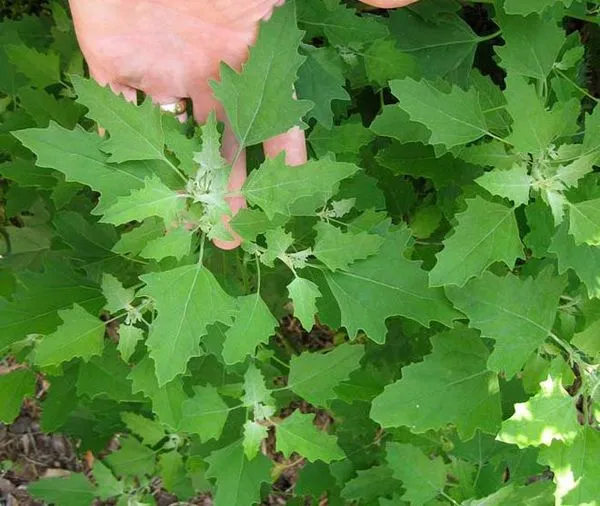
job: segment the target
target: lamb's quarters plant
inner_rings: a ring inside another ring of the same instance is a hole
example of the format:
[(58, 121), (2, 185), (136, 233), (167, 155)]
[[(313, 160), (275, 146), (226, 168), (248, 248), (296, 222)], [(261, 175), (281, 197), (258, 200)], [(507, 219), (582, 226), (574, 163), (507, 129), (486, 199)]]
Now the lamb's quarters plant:
[[(600, 185), (600, 116), (597, 65), (600, 58), (600, 3), (575, 0), (487, 0), (478, 4), (451, 0), (428, 0), (390, 12), (334, 0), (287, 0), (263, 26), (241, 73), (222, 65), (220, 80), (211, 83), (248, 158), (251, 171), (241, 193), (249, 203), (230, 222), (244, 242), (237, 250), (224, 252), (211, 241), (232, 238), (221, 217), (229, 213), (227, 180), (231, 166), (220, 155), (221, 126), (212, 115), (203, 125), (181, 124), (150, 103), (131, 104), (87, 78), (68, 15), (59, 2), (52, 3), (52, 16), (2, 22), (0, 34), (0, 172), (1, 176), (0, 347), (5, 358), (0, 377), (0, 421), (13, 423), (24, 399), (38, 397), (41, 378), (46, 386), (40, 401), (42, 430), (66, 433), (78, 441), (78, 451), (99, 454), (118, 433), (118, 449), (95, 461), (90, 474), (41, 479), (27, 487), (33, 497), (58, 505), (90, 505), (95, 498), (126, 504), (152, 504), (151, 484), (158, 475), (164, 488), (184, 502), (196, 494), (211, 493), (216, 506), (250, 506), (274, 492), (291, 504), (318, 504), (325, 495), (330, 505), (594, 505), (600, 498)], [(287, 167), (283, 156), (265, 160), (256, 144), (295, 125), (306, 129), (311, 157), (302, 167)], [(278, 322), (291, 311), (309, 335), (299, 342), (281, 330)], [(293, 467), (295, 487), (284, 491), (270, 486)]]

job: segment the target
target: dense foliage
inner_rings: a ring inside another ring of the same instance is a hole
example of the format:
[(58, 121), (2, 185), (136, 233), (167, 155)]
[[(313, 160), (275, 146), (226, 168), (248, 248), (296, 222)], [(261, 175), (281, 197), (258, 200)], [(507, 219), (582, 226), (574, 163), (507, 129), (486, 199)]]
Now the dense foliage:
[[(116, 498), (119, 505), (152, 503), (150, 479), (160, 475), (163, 487), (183, 500), (210, 491), (217, 506), (247, 506), (262, 501), (283, 472), (296, 466), (299, 480), (286, 496), (289, 504), (317, 503), (326, 494), (329, 505), (592, 505), (600, 498), (600, 177), (594, 166), (600, 157), (600, 111), (591, 89), (599, 45), (597, 26), (600, 3), (568, 0), (501, 0), (465, 5), (452, 0), (427, 0), (406, 9), (386, 12), (331, 0), (287, 1), (263, 27), (241, 74), (224, 66), (213, 88), (248, 156), (252, 171), (242, 191), (249, 205), (231, 221), (244, 242), (237, 251), (219, 251), (210, 240), (229, 237), (220, 217), (226, 211), (228, 163), (220, 156), (220, 126), (213, 116), (204, 125), (180, 124), (147, 101), (133, 106), (87, 79), (67, 12), (54, 2), (51, 16), (3, 22), (0, 34), (0, 146), (2, 258), (0, 262), (0, 349), (12, 366), (0, 378), (0, 420), (10, 424), (42, 375), (49, 385), (42, 401), (41, 428), (79, 439), (79, 451), (99, 453), (118, 432), (121, 448), (95, 461), (91, 475), (43, 479), (28, 486), (33, 496), (58, 505), (88, 506), (94, 498)], [(301, 122), (306, 126), (311, 160), (301, 167), (286, 167), (282, 156), (265, 160), (256, 144)], [(308, 332), (314, 325), (325, 338), (292, 340), (278, 329), (278, 321), (291, 311)]]

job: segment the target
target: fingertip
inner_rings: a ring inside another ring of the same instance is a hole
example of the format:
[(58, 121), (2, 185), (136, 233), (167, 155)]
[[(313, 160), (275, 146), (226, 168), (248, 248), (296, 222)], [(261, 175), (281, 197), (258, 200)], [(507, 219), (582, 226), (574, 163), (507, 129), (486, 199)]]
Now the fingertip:
[(305, 164), (307, 160), (307, 154), (305, 134), (303, 130), (298, 127), (294, 127), (288, 131), (265, 141), (263, 145), (265, 156), (272, 158), (285, 151), (285, 160), (287, 165), (294, 166)]

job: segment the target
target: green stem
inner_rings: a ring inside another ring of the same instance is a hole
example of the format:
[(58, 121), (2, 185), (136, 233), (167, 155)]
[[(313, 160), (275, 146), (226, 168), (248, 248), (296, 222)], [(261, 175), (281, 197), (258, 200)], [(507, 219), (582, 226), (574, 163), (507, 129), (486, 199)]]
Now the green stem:
[(491, 40), (501, 35), (502, 34), (502, 30), (501, 29), (491, 34), (484, 36), (478, 37), (478, 41), (481, 42)]
[(582, 88), (576, 83), (568, 77), (565, 73), (560, 70), (556, 68), (553, 68), (553, 72), (559, 75), (568, 82), (574, 87), (581, 93), (585, 96), (589, 98), (598, 103), (600, 103), (600, 100), (598, 99), (592, 95), (586, 90)]

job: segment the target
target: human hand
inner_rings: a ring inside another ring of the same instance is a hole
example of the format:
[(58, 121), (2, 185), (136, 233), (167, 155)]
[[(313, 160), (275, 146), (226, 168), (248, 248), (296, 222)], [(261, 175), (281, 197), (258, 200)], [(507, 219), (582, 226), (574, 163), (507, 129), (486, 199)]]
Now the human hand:
[[(91, 76), (101, 85), (110, 85), (114, 92), (123, 94), (126, 99), (134, 102), (137, 90), (141, 90), (159, 104), (173, 104), (184, 98), (191, 98), (195, 120), (202, 123), (213, 109), (226, 126), (223, 138), (223, 156), (233, 162), (239, 146), (232, 131), (228, 127), (223, 109), (213, 95), (208, 81), (218, 79), (221, 60), (239, 72), (248, 55), (248, 48), (255, 41), (260, 21), (269, 17), (274, 7), (282, 4), (284, 0), (190, 0), (183, 2), (167, 0), (69, 0), (79, 44), (88, 64)], [(307, 160), (304, 132), (295, 127), (288, 132), (264, 142), (265, 156), (273, 157), (285, 150), (287, 165), (299, 165)], [(228, 188), (234, 195), (241, 188), (246, 177), (246, 156), (242, 153), (234, 160)], [(391, 7), (405, 5), (415, 0), (364, 0), (368, 4), (379, 7)], [(243, 197), (233, 195), (228, 202), (233, 214), (245, 205)], [(236, 247), (240, 241), (237, 237), (234, 241), (215, 241), (220, 248), (229, 249)]]

